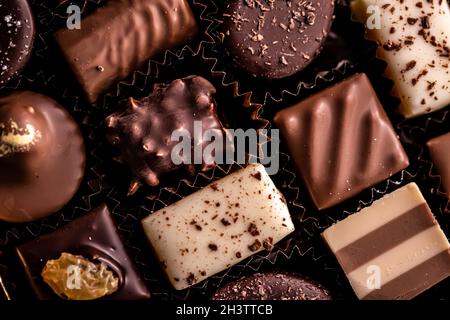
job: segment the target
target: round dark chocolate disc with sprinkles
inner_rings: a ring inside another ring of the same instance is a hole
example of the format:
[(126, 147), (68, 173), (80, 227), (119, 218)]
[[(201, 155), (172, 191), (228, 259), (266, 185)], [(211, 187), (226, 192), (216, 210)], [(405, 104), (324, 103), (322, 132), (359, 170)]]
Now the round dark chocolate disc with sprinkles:
[(327, 290), (319, 284), (306, 277), (292, 273), (277, 273), (271, 272), (269, 273), (258, 273), (248, 277), (242, 278), (226, 285), (218, 290), (212, 297), (213, 300), (331, 300), (331, 296)]
[(270, 79), (277, 79), (289, 76), (303, 69), (313, 61), (320, 51), (330, 29), (333, 20), (334, 0), (230, 0), (225, 7), (223, 14), (223, 39), (225, 47), (231, 57), (239, 66), (255, 76)]
[(28, 60), (33, 45), (35, 31), (33, 19), (30, 7), (26, 0), (1, 0), (0, 5), (0, 86), (3, 85), (22, 69)]

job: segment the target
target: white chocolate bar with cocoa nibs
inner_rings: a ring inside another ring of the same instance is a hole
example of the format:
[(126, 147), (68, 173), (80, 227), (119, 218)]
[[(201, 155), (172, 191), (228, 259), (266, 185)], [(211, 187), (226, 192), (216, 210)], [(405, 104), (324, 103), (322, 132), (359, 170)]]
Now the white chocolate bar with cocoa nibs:
[(401, 100), (400, 113), (409, 118), (429, 113), (450, 105), (450, 11), (448, 2), (444, 0), (397, 0), (393, 1), (379, 0), (354, 0), (352, 4), (352, 11), (355, 18), (366, 25), (368, 38), (377, 42), (379, 46), (377, 56), (387, 62), (386, 76), (394, 81), (394, 94)]
[(262, 165), (258, 164), (251, 164), (245, 168), (235, 172), (213, 183), (199, 191), (171, 205), (152, 214), (143, 220), (142, 224), (146, 235), (152, 247), (163, 267), (169, 280), (178, 291), (198, 283), (232, 266), (254, 254), (263, 250), (271, 250), (274, 244), (278, 242), (295, 230), (284, 197), (277, 189)]
[(446, 278), (450, 275), (450, 245), (419, 189), (415, 183), (410, 183), (376, 201), (370, 206), (328, 228), (322, 235), (324, 239), (344, 270), (358, 298), (364, 300), (410, 300)]

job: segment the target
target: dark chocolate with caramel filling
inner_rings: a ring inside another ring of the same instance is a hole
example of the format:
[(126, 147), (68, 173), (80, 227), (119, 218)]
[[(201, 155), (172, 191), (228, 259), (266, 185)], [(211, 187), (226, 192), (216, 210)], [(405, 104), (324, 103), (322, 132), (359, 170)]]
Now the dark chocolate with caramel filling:
[(79, 187), (84, 176), (85, 162), (85, 148), (81, 133), (76, 123), (66, 110), (55, 101), (50, 98), (40, 94), (27, 91), (18, 91), (4, 97), (0, 97), (0, 220), (12, 222), (26, 222), (36, 220), (47, 216), (57, 211), (70, 201)]
[(44, 280), (41, 274), (48, 261), (60, 258), (63, 253), (69, 253), (73, 255), (83, 257), (96, 264), (104, 264), (118, 279), (118, 286), (116, 291), (102, 298), (110, 300), (127, 300), (148, 299), (150, 294), (139, 274), (118, 233), (117, 227), (106, 205), (102, 205), (90, 213), (64, 226), (49, 234), (41, 236), (16, 248), (16, 252), (30, 284), (38, 299), (57, 299), (58, 297)]
[(332, 300), (329, 292), (321, 285), (301, 275), (290, 273), (278, 273), (271, 272), (267, 273), (258, 273), (251, 276), (242, 278), (226, 285), (218, 290), (212, 297), (213, 300)]
[(0, 4), (0, 86), (6, 83), (13, 76), (22, 69), (28, 60), (33, 44), (35, 31), (32, 13), (29, 5), (26, 0), (2, 0)]
[(230, 56), (239, 66), (255, 76), (271, 79), (285, 78), (303, 69), (310, 64), (321, 50), (332, 24), (334, 8), (334, 0), (311, 0), (307, 1), (301, 0), (231, 0), (226, 3), (223, 15), (223, 25), (224, 45)]
[[(134, 194), (143, 182), (153, 187), (159, 184), (161, 175), (183, 168), (194, 174), (198, 169), (205, 171), (215, 166), (215, 160), (202, 153), (202, 158), (195, 161), (194, 146), (196, 139), (203, 148), (211, 142), (202, 139), (206, 131), (215, 132), (225, 139), (225, 131), (217, 115), (215, 103), (213, 99), (216, 90), (210, 82), (200, 76), (192, 76), (176, 80), (168, 85), (158, 85), (150, 96), (140, 100), (129, 99), (125, 111), (111, 115), (106, 119), (107, 133), (108, 140), (120, 150), (120, 159), (130, 167), (136, 179), (132, 182), (129, 193)], [(190, 164), (175, 164), (172, 158), (173, 148), (178, 145), (180, 140), (171, 140), (172, 134), (178, 130), (188, 135), (192, 139), (189, 143), (192, 149)], [(200, 130), (195, 130), (195, 121), (200, 126)]]

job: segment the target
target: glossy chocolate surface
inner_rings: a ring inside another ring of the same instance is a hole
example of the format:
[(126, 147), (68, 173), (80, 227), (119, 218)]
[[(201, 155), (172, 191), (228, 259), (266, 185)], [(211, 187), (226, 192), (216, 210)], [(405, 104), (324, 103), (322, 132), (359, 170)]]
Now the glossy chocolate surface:
[[(178, 79), (167, 85), (158, 85), (150, 96), (138, 101), (130, 98), (123, 112), (111, 115), (106, 119), (107, 133), (108, 140), (119, 148), (121, 158), (130, 168), (136, 178), (130, 189), (130, 193), (135, 193), (137, 184), (145, 183), (151, 186), (159, 185), (161, 175), (183, 168), (194, 174), (198, 169), (204, 171), (214, 167), (215, 159), (206, 159), (202, 153), (201, 165), (175, 164), (171, 156), (173, 148), (179, 144), (178, 140), (172, 142), (171, 135), (176, 130), (186, 130), (192, 139), (191, 144), (193, 149), (195, 136), (194, 125), (196, 121), (202, 126), (199, 139), (202, 139), (204, 131), (213, 130), (225, 137), (224, 130), (216, 112), (216, 106), (212, 96), (217, 92), (210, 82), (200, 76), (192, 76), (182, 79)], [(207, 146), (210, 142), (205, 140), (201, 142), (202, 147)], [(195, 163), (193, 157), (191, 163)]]
[(90, 213), (64, 226), (49, 234), (41, 236), (16, 248), (16, 252), (23, 267), (29, 282), (38, 299), (58, 299), (58, 297), (42, 279), (41, 273), (47, 261), (51, 259), (58, 259), (63, 252), (80, 255), (96, 263), (102, 262), (119, 277), (119, 287), (116, 292), (101, 299), (114, 300), (127, 300), (146, 299), (150, 297), (150, 293), (144, 284), (118, 233), (117, 227), (106, 205), (102, 205)]
[(35, 31), (33, 18), (31, 10), (27, 0), (2, 0), (0, 6), (0, 86), (4, 84), (22, 69), (28, 60), (33, 44)]
[(276, 273), (270, 272), (268, 273), (257, 273), (248, 277), (245, 277), (226, 285), (218, 290), (212, 297), (213, 300), (331, 300), (331, 296), (327, 290), (319, 284), (303, 276), (290, 273)]
[(107, 2), (105, 6), (100, 8), (95, 12), (81, 21), (82, 28), (71, 30), (64, 28), (56, 33), (55, 37), (66, 59), (78, 80), (84, 89), (89, 100), (92, 103), (118, 80), (123, 79), (149, 59), (154, 57), (165, 50), (187, 43), (197, 34), (196, 20), (186, 0), (118, 0)]
[(239, 0), (231, 0), (226, 3), (223, 15), (223, 24), (224, 44), (231, 57), (239, 66), (255, 76), (272, 79), (284, 78), (304, 69), (315, 57), (320, 51), (330, 29), (333, 19), (334, 1), (330, 0), (297, 1)]
[(328, 208), (356, 195), (363, 190), (390, 177), (409, 165), (409, 160), (398, 138), (373, 89), (369, 80), (365, 74), (358, 74), (346, 80), (278, 113), (274, 121), (280, 129), (285, 142), (293, 158), (297, 171), (301, 175), (315, 205), (320, 209)]

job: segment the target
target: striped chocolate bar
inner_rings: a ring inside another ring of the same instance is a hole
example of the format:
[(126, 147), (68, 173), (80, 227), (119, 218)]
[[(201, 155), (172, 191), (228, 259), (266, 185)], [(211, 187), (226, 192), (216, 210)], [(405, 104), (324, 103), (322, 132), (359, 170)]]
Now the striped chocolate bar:
[(450, 245), (446, 237), (440, 228), (423, 196), (415, 183), (411, 183), (385, 196), (368, 207), (327, 229), (322, 235), (344, 270), (358, 298), (366, 300), (407, 300), (413, 298), (444, 279), (450, 275)]

